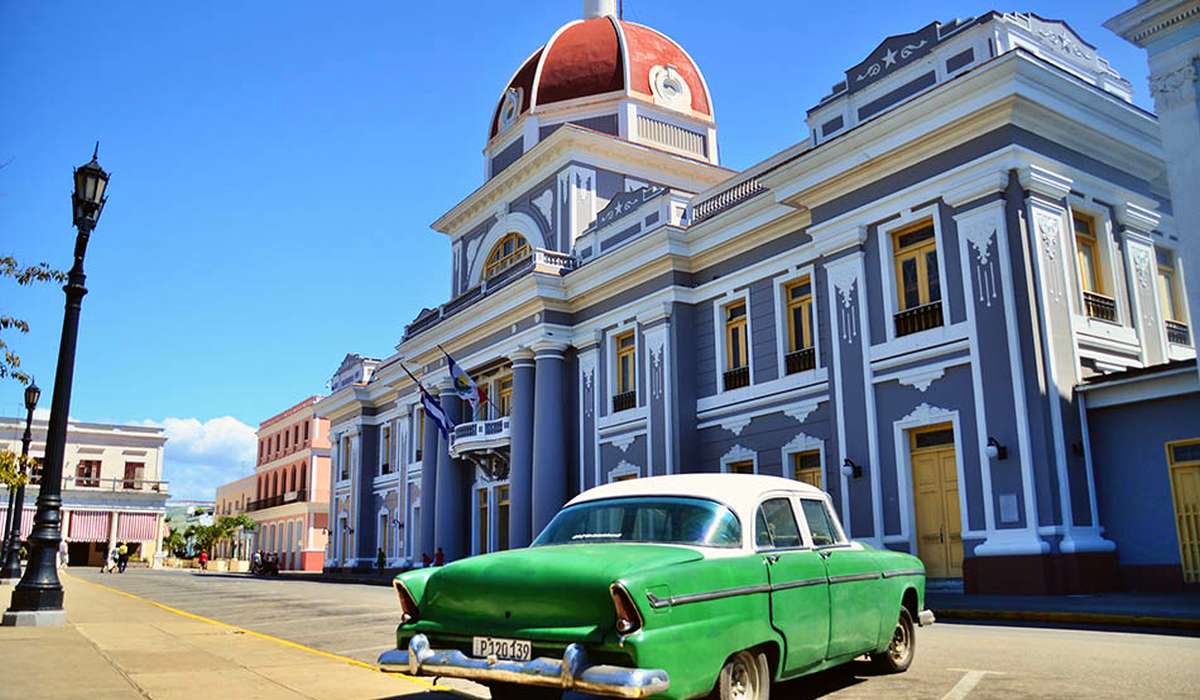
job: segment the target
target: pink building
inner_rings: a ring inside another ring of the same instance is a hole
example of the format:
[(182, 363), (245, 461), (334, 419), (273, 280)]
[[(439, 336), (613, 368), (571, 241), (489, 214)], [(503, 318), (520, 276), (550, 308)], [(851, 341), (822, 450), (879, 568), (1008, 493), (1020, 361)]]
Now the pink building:
[(246, 511), (258, 524), (255, 534), (254, 549), (278, 554), (281, 569), (322, 571), (327, 538), (330, 479), (330, 449), (328, 421), (316, 416), (314, 407), (320, 397), (312, 396), (260, 424), (258, 432), (258, 450), (253, 492)]
[[(248, 513), (249, 505), (258, 497), (256, 492), (258, 479), (257, 474), (252, 474), (235, 481), (228, 483), (217, 488), (214, 505), (214, 518)], [(243, 532), (231, 541), (226, 541), (217, 545), (212, 555), (217, 558), (227, 558), (248, 561), (253, 553), (254, 537), (253, 532)]]

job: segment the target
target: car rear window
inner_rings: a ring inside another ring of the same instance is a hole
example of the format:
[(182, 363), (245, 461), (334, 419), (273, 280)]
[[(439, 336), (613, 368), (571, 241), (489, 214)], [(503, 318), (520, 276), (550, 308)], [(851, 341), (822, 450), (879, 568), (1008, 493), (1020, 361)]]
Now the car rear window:
[(675, 497), (637, 497), (589, 501), (565, 508), (551, 522), (534, 542), (533, 546), (609, 542), (627, 542), (677, 544), (729, 548), (741, 547), (741, 526), (736, 516), (725, 506), (715, 502), (697, 498)]

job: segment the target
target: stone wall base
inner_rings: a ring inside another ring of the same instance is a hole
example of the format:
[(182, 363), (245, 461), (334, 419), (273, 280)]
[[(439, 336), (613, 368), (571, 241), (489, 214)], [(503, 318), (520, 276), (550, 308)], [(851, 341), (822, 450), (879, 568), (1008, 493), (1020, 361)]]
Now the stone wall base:
[(1083, 553), (984, 557), (968, 557), (963, 561), (964, 591), (969, 594), (1052, 595), (1094, 593), (1119, 590), (1121, 580), (1115, 552), (1090, 552)]

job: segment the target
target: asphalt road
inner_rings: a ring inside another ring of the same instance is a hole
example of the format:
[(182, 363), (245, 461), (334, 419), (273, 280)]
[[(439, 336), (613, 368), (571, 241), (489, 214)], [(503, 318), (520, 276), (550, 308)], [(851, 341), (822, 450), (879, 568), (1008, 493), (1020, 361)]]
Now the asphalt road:
[[(943, 698), (947, 700), (1026, 697), (1137, 698), (1200, 697), (1200, 638), (1128, 632), (956, 624), (940, 624), (918, 630), (916, 659), (907, 673), (891, 676), (874, 675), (864, 661), (774, 687), (774, 698), (878, 698)], [(327, 651), (371, 662), (393, 643), (397, 609), (392, 590), (388, 587), (258, 578), (244, 576), (130, 569), (125, 575), (103, 574), (91, 569), (71, 569), (71, 574), (99, 582), (190, 612)]]

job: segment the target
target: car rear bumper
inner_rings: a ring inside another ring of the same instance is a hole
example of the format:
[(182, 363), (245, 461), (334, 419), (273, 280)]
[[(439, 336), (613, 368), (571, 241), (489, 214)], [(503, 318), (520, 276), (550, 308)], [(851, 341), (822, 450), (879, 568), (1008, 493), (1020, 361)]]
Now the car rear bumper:
[(935, 620), (934, 613), (930, 610), (926, 609), (919, 612), (918, 617), (918, 624), (923, 627), (934, 624)]
[(407, 650), (393, 649), (380, 655), (378, 662), (382, 671), (467, 679), (480, 682), (497, 682), (553, 688), (572, 689), (598, 695), (627, 698), (642, 698), (666, 691), (669, 687), (668, 675), (665, 670), (632, 668), (607, 665), (591, 665), (584, 649), (580, 644), (569, 644), (561, 659), (542, 657), (523, 662), (471, 657), (458, 650), (438, 650), (431, 647), (425, 635), (417, 634), (410, 641)]

